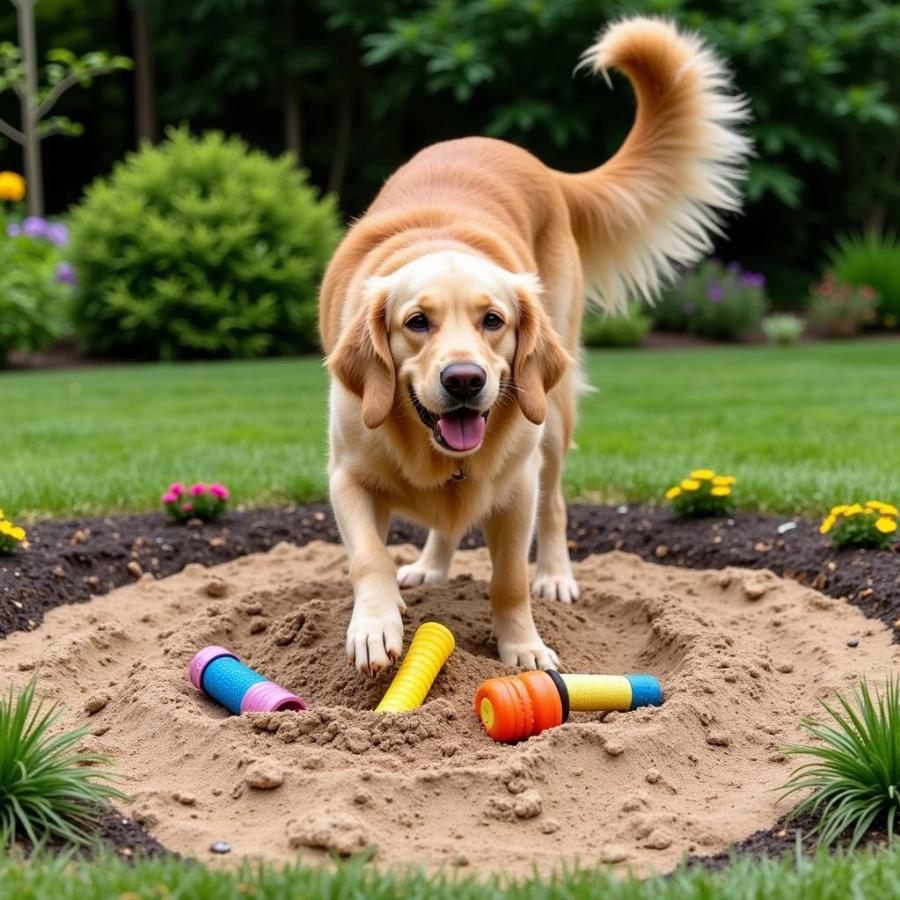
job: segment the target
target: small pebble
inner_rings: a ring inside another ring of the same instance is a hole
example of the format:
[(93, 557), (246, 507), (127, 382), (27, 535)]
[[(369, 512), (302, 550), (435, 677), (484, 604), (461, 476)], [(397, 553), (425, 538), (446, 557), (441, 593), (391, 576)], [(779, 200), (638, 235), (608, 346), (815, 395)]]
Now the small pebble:
[(110, 699), (110, 695), (105, 692), (97, 692), (88, 697), (84, 705), (85, 711), (92, 715), (101, 710), (107, 705)]
[(856, 648), (859, 644), (859, 640), (854, 638), (847, 641), (847, 646), (851, 648)]
[(205, 588), (206, 594), (211, 597), (218, 598), (224, 597), (227, 592), (227, 584), (223, 581), (219, 579), (213, 579), (206, 583)]
[(617, 513), (621, 515), (626, 515), (629, 511), (629, 507), (626, 505), (622, 505), (617, 508)]
[(789, 532), (797, 528), (797, 523), (794, 521), (789, 521), (784, 523), (783, 523), (777, 527), (778, 534), (784, 534)]
[(231, 845), (225, 841), (216, 841), (210, 845), (210, 851), (217, 854), (228, 854), (231, 850)]
[(132, 560), (128, 562), (126, 567), (128, 571), (133, 577), (138, 578), (143, 574), (143, 570), (140, 564), (137, 560)]

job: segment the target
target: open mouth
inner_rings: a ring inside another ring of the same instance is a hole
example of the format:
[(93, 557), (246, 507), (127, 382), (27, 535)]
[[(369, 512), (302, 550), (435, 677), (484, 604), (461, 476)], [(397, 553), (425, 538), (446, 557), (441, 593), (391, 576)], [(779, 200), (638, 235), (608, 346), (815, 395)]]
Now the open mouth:
[(440, 414), (432, 413), (421, 403), (412, 387), (409, 385), (409, 395), (412, 403), (423, 424), (430, 429), (437, 444), (446, 449), (459, 452), (466, 452), (476, 449), (483, 440), (489, 411), (482, 411), (464, 406)]

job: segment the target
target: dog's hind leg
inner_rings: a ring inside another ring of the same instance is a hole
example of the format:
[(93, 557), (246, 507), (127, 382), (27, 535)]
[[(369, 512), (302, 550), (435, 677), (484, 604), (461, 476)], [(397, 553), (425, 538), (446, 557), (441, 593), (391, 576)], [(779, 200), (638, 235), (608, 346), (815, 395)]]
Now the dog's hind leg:
[(554, 600), (569, 604), (579, 599), (579, 589), (572, 572), (567, 543), (567, 515), (561, 480), (565, 460), (571, 441), (574, 427), (576, 402), (574, 384), (574, 373), (569, 372), (551, 394), (542, 446), (543, 460), (540, 476), (540, 495), (537, 520), (537, 549), (536, 572), (531, 591), (536, 598)]
[(433, 584), (446, 583), (453, 554), (459, 543), (460, 536), (432, 529), (429, 533), (423, 549), (415, 562), (399, 567), (397, 574), (398, 585), (403, 588), (415, 587), (424, 583)]

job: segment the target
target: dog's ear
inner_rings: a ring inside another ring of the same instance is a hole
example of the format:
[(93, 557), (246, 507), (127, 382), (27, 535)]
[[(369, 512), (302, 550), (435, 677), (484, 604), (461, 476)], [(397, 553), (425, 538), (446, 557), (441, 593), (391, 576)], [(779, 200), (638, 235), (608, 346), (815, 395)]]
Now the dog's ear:
[(380, 279), (372, 278), (366, 285), (362, 307), (342, 336), (327, 360), (329, 369), (350, 391), (361, 398), (363, 423), (370, 429), (378, 427), (386, 420), (393, 406), (396, 384), (396, 374), (388, 339), (386, 313), (389, 290)]
[(525, 275), (515, 277), (514, 287), (519, 307), (519, 319), (516, 351), (513, 368), (513, 375), (518, 403), (525, 417), (535, 424), (543, 423), (547, 414), (547, 394), (560, 380), (571, 362), (571, 358), (561, 344), (550, 319), (539, 300), (540, 284), (535, 276)]

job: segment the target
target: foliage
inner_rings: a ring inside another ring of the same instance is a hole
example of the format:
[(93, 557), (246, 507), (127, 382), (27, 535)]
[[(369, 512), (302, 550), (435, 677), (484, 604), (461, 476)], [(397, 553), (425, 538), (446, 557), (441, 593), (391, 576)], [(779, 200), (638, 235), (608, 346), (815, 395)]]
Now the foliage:
[(183, 482), (175, 482), (169, 486), (161, 498), (161, 502), (170, 517), (179, 522), (194, 519), (212, 521), (219, 518), (224, 513), (229, 497), (229, 490), (219, 483), (206, 484), (198, 482), (185, 489)]
[(5, 518), (5, 512), (0, 508), (0, 556), (5, 555), (10, 555), (17, 550), (19, 546), (27, 546), (26, 533), (24, 528)]
[(591, 347), (633, 347), (639, 345), (642, 339), (652, 326), (652, 319), (642, 311), (638, 304), (632, 303), (625, 314), (611, 314), (591, 308), (586, 314), (582, 326), (582, 339), (585, 345)]
[(829, 338), (844, 338), (853, 336), (877, 320), (876, 308), (878, 301), (878, 294), (868, 285), (856, 287), (838, 280), (833, 273), (827, 272), (822, 280), (812, 287), (808, 311), (809, 323), (822, 335)]
[(711, 258), (683, 275), (680, 282), (664, 291), (653, 312), (656, 325), (664, 330), (693, 333), (710, 339), (737, 340), (747, 331), (758, 326), (766, 309), (765, 278), (760, 274), (742, 270), (738, 263), (729, 263), (727, 267), (717, 260)]
[(74, 844), (87, 844), (91, 838), (90, 831), (98, 822), (110, 800), (123, 797), (110, 783), (112, 777), (109, 773), (92, 767), (106, 764), (107, 760), (100, 754), (79, 750), (78, 745), (89, 733), (87, 726), (54, 734), (54, 725), (61, 711), (55, 703), (49, 706), (35, 698), (36, 685), (34, 679), (15, 697), (11, 686), (7, 699), (0, 702), (0, 847), (8, 847), (17, 836), (25, 836), (34, 846), (51, 838)]
[(66, 226), (35, 217), (26, 218), (22, 223), (5, 221), (0, 207), (0, 367), (10, 351), (34, 352), (51, 345), (63, 335), (66, 325), (73, 273), (63, 257), (63, 250), (68, 240)]
[(74, 318), (77, 333), (89, 351), (138, 358), (241, 357), (296, 353), (316, 346), (316, 286), (340, 234), (332, 199), (320, 200), (286, 156), (275, 161), (241, 141), (214, 132), (196, 139), (180, 128), (162, 146), (146, 146), (116, 166), (111, 176), (94, 183), (72, 216), (72, 256), (79, 276)]
[(871, 499), (864, 506), (860, 504), (843, 504), (832, 507), (820, 526), (820, 533), (829, 535), (833, 543), (840, 549), (849, 546), (858, 547), (872, 547), (886, 549), (892, 544), (897, 527), (897, 518), (900, 514), (896, 506)]
[(840, 709), (820, 701), (832, 724), (822, 724), (809, 719), (803, 721), (801, 727), (816, 743), (791, 745), (784, 749), (791, 756), (812, 758), (794, 772), (784, 787), (784, 797), (802, 791), (812, 790), (793, 811), (794, 816), (809, 811), (820, 815), (816, 830), (820, 844), (830, 845), (851, 828), (850, 845), (855, 846), (870, 827), (877, 822), (886, 821), (889, 845), (893, 842), (894, 827), (900, 799), (900, 679), (892, 677), (886, 680), (883, 691), (877, 691), (873, 697), (864, 678), (855, 690), (853, 704), (837, 693)]
[(858, 288), (869, 285), (879, 294), (878, 310), (883, 326), (896, 329), (900, 324), (900, 237), (897, 233), (889, 231), (882, 233), (870, 230), (854, 235), (840, 236), (829, 254), (829, 263), (837, 279)]
[(796, 344), (806, 328), (804, 320), (798, 316), (790, 313), (769, 315), (761, 320), (761, 328), (770, 342), (784, 346)]
[(726, 514), (733, 509), (733, 486), (737, 480), (733, 475), (717, 475), (712, 469), (699, 469), (691, 472), (689, 476), (667, 490), (665, 496), (672, 504), (678, 515), (689, 518)]

